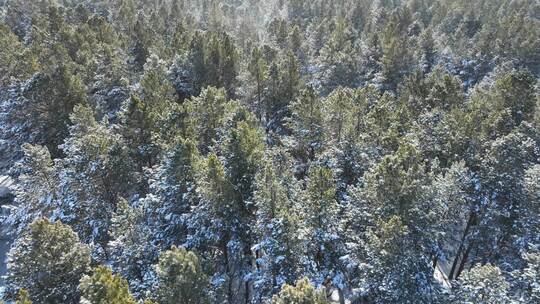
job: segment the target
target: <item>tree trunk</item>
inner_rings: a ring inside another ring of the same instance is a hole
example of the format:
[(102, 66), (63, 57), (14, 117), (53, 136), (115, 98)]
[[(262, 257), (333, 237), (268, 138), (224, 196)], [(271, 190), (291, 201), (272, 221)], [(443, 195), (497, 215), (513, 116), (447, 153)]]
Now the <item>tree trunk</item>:
[(233, 291), (232, 293), (233, 285), (232, 287), (233, 282), (230, 269), (228, 253), (228, 249), (226, 243), (223, 247), (223, 254), (225, 263), (226, 273), (229, 278), (228, 277), (227, 288), (227, 297), (228, 303), (233, 303)]
[(345, 299), (343, 291), (341, 288), (338, 288), (339, 303), (341, 304), (345, 304)]
[(448, 277), (449, 280), (452, 280), (454, 278), (454, 274), (456, 270), (456, 268), (460, 259), (461, 253), (463, 250), (464, 244), (467, 236), (471, 227), (472, 226), (475, 219), (475, 213), (471, 212), (465, 228), (457, 251)]
[(250, 294), (249, 289), (250, 289), (249, 285), (249, 281), (246, 281), (245, 284), (245, 304), (249, 304)]
[(472, 245), (469, 245), (465, 252), (460, 264), (459, 268), (458, 269), (455, 279), (457, 280), (462, 272), (466, 263), (468, 259), (468, 257), (472, 248)]

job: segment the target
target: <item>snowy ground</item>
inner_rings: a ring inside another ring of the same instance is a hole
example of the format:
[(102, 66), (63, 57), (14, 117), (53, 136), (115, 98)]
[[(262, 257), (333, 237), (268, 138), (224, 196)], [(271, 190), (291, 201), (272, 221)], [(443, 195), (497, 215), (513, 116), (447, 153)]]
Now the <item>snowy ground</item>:
[(11, 187), (13, 186), (13, 182), (11, 178), (7, 176), (0, 176), (0, 199), (7, 197), (11, 192)]
[(437, 281), (441, 283), (444, 287), (450, 289), (451, 287), (450, 281), (448, 280), (447, 275), (448, 272), (443, 269), (446, 267), (442, 266), (441, 267), (441, 263), (438, 263), (434, 272), (434, 276)]
[(0, 257), (2, 261), (0, 264), (0, 286), (3, 286), (4, 282), (3, 277), (6, 273), (7, 269), (5, 260), (7, 252), (8, 252), (10, 247), (10, 243), (9, 239), (1, 239), (0, 242)]

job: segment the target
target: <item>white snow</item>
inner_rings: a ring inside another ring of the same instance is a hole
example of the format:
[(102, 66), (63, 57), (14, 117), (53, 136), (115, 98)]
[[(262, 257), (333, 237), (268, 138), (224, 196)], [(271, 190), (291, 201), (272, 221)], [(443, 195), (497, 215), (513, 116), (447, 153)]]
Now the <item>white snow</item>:
[(8, 176), (0, 176), (0, 198), (4, 198), (10, 195), (12, 192), (14, 184), (13, 180)]

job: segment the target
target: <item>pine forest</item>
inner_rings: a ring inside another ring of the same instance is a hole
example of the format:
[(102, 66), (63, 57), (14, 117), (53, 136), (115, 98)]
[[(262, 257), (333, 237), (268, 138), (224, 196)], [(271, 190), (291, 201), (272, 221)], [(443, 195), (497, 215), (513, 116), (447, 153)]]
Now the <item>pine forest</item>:
[(540, 0), (0, 0), (0, 304), (540, 304)]

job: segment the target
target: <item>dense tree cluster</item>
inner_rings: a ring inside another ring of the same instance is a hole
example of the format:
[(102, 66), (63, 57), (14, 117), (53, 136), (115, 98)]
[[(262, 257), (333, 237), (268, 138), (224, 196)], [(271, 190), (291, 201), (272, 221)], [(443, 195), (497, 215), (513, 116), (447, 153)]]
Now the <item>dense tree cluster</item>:
[(535, 303), (540, 301), (540, 99), (540, 4), (534, 0), (377, 0), (80, 0), (0, 0), (0, 173), (12, 175), (16, 182), (14, 205), (6, 221), (14, 241), (8, 256), (4, 300), (20, 303), (189, 303), (396, 303)]

